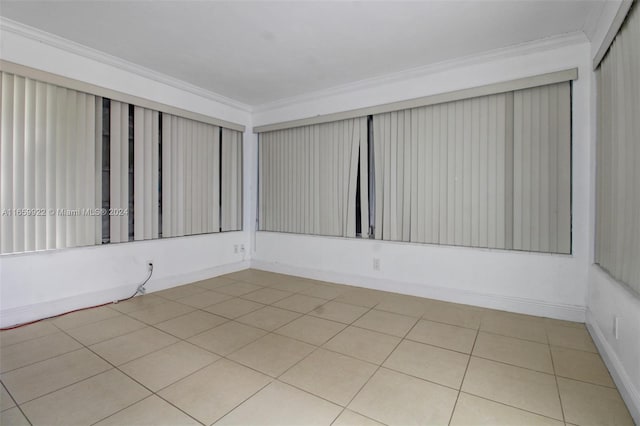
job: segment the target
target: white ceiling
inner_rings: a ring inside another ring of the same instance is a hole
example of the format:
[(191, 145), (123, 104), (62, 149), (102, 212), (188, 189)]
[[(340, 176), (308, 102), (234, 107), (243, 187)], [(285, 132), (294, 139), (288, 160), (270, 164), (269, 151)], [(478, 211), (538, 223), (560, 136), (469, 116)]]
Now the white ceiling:
[(192, 2), (178, 1), (160, 2), (138, 1), (108, 2), (12, 1), (2, 0), (0, 15), (121, 58), (253, 106), (369, 78), (561, 34), (583, 31), (601, 12), (603, 1), (569, 0), (544, 0), (381, 2)]

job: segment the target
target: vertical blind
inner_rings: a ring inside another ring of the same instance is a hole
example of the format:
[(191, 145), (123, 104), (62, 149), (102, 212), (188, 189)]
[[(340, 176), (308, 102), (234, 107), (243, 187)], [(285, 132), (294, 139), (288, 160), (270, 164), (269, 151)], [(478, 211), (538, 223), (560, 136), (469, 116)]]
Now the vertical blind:
[(375, 206), (375, 235), (376, 239), (563, 253), (570, 253), (570, 82), (380, 114), (373, 115), (373, 131), (376, 191)]
[(362, 230), (368, 229), (367, 152), (367, 118), (363, 117), (334, 122), (261, 133), (259, 155), (259, 210), (261, 230), (349, 237), (356, 237), (356, 198), (359, 169), (361, 186), (359, 193), (360, 217)]
[[(95, 244), (99, 234), (96, 229), (98, 222), (92, 209), (100, 207), (94, 195), (96, 182), (96, 101), (94, 96), (7, 73), (1, 72), (0, 115), (0, 187), (1, 191), (0, 202), (0, 253), (4, 253), (70, 247)], [(87, 214), (77, 214), (75, 209), (88, 209)]]
[(233, 130), (222, 128), (221, 151), (221, 169), (222, 181), (221, 204), (221, 231), (241, 230), (242, 226), (242, 200), (240, 196), (242, 184), (242, 136), (240, 132)]
[(506, 236), (506, 163), (507, 140), (506, 107), (508, 95), (496, 95), (377, 115), (373, 116), (376, 181), (376, 218), (375, 235), (377, 239), (471, 246), (509, 248)]
[(110, 144), (110, 208), (111, 212), (109, 216), (110, 222), (110, 242), (127, 242), (129, 238), (129, 127), (129, 104), (111, 101), (110, 126), (110, 133), (111, 137)]
[(0, 253), (9, 253), (188, 235), (242, 229), (242, 133), (201, 122), (114, 100), (107, 99), (2, 71), (0, 75)]
[(158, 238), (159, 180), (158, 170), (159, 166), (159, 112), (149, 109), (136, 106), (134, 110), (134, 220), (134, 240), (140, 240)]
[(595, 261), (614, 277), (640, 294), (640, 199), (640, 142), (640, 29), (640, 15), (636, 1), (597, 71), (597, 181), (596, 240)]
[(560, 253), (571, 253), (571, 123), (570, 86), (568, 82), (523, 90), (514, 92), (513, 109), (513, 249)]
[(163, 113), (163, 207), (163, 237), (172, 237), (204, 233), (219, 232), (219, 202), (220, 198), (219, 153), (220, 127)]

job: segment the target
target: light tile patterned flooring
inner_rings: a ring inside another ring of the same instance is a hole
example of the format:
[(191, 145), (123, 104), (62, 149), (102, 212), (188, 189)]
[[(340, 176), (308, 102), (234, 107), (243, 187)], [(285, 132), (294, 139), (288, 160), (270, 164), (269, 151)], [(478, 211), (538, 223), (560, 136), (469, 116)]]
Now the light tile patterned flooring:
[(212, 425), (441, 425), (609, 425), (634, 424), (584, 325), (454, 304), (252, 270), (247, 270), (142, 296), (123, 303), (78, 312), (0, 334), (1, 425), (69, 425)]

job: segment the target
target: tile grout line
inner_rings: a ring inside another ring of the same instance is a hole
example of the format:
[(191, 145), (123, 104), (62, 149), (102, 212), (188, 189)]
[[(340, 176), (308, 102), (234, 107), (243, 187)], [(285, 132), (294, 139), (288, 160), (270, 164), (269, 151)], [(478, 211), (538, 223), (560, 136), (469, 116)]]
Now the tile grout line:
[[(47, 392), (25, 401), (19, 403), (14, 399), (17, 405), (22, 405), (26, 404), (43, 397), (51, 394), (59, 390), (63, 389), (99, 375), (104, 373), (115, 368), (110, 362), (109, 364), (111, 367), (96, 373), (92, 374), (56, 389)], [(46, 361), (75, 352), (80, 351), (86, 349), (104, 361), (108, 363), (107, 361), (92, 351), (85, 347), (82, 347), (70, 352), (53, 357), (43, 361)]]
[(549, 344), (547, 343), (542, 342), (534, 340), (518, 337), (511, 335), (504, 334), (493, 331), (487, 330), (478, 329), (478, 331), (496, 336), (498, 336), (506, 338), (514, 339), (530, 343), (536, 343), (541, 345), (545, 345), (549, 346)]
[[(389, 357), (393, 354), (400, 344), (404, 341), (406, 337), (415, 327), (418, 323), (420, 319), (417, 319), (413, 325), (404, 335), (387, 355), (377, 367), (361, 387), (355, 392), (353, 396), (345, 405), (343, 409), (339, 414), (334, 420), (335, 421), (347, 408), (355, 399), (359, 394), (366, 386), (382, 367)], [(369, 309), (372, 310), (379, 304), (377, 304)], [(375, 421), (382, 422), (374, 419)]]
[[(311, 346), (316, 346), (316, 348), (304, 357), (292, 365), (288, 368), (276, 378), (277, 380), (280, 376), (281, 377), (287, 373), (287, 372), (306, 359), (314, 353), (330, 340), (348, 328), (351, 325), (347, 325), (346, 327), (341, 330), (322, 344), (323, 345), (313, 345)], [(354, 322), (356, 321), (372, 309), (371, 307), (369, 310), (365, 312), (353, 321)], [(293, 339), (298, 341), (300, 341), (297, 339)], [(307, 342), (302, 342), (305, 343), (310, 344)], [(289, 336), (284, 336), (287, 337)]]
[[(523, 408), (512, 405), (496, 400), (491, 399), (485, 396), (472, 393), (466, 391), (462, 391), (462, 386), (460, 392), (470, 395), (489, 401), (512, 408), (519, 410), (558, 421), (560, 421), (559, 419), (551, 417), (547, 415), (539, 413)], [(538, 373), (550, 375), (556, 377), (555, 373), (552, 374), (530, 369), (525, 367), (518, 366), (500, 361), (495, 360), (478, 356), (471, 353), (469, 363), (472, 357), (478, 358), (505, 365), (524, 369)], [(564, 415), (562, 420), (564, 423)], [(478, 330), (478, 333), (482, 330)], [(466, 370), (465, 372), (465, 378), (466, 376)], [(549, 344), (546, 345), (549, 347)], [(475, 348), (475, 341), (474, 346)]]
[[(496, 403), (519, 410), (558, 421), (564, 422), (564, 414), (563, 417), (563, 421), (556, 418), (520, 407), (512, 405), (480, 395), (466, 391), (462, 391), (462, 385), (459, 393), (464, 393), (470, 395)], [(501, 364), (518, 368), (520, 368), (538, 373), (549, 375), (556, 377), (555, 373), (551, 374), (551, 373), (540, 372), (536, 370), (529, 369), (525, 367), (516, 366), (511, 364), (482, 357), (480, 357), (471, 353), (469, 363), (472, 357), (482, 359)], [(475, 341), (474, 346), (475, 348)], [(465, 376), (466, 378), (466, 371)]]
[(465, 394), (497, 404), (534, 415), (542, 417), (553, 420), (557, 422), (564, 422), (557, 418), (551, 417), (547, 415), (532, 411), (524, 408), (518, 407), (499, 401), (488, 398), (485, 396), (480, 395), (466, 391), (460, 391), (461, 394)]
[(466, 377), (474, 349), (477, 342), (480, 331), (481, 321), (478, 326), (472, 347), (468, 355), (467, 365), (466, 365), (461, 382), (460, 383), (460, 387), (456, 396), (456, 399), (452, 408), (449, 420), (448, 425), (450, 425), (452, 421), (457, 405), (460, 395), (462, 391), (463, 384)]
[(480, 359), (507, 366), (512, 367), (519, 368), (533, 372), (547, 375), (551, 376), (555, 376), (555, 372), (550, 372), (538, 370), (532, 368), (514, 364), (505, 361), (497, 360), (492, 358), (488, 358), (485, 356), (480, 356), (476, 354), (471, 355), (475, 358)]
[(198, 423), (204, 426), (207, 426), (184, 411), (178, 407), (165, 400), (158, 395), (153, 393), (146, 397), (112, 413), (105, 417), (100, 419), (90, 425), (93, 426), (101, 422), (114, 416), (119, 413), (124, 411), (129, 408), (137, 404), (147, 400), (155, 396), (167, 403)]
[[(75, 340), (85, 348), (107, 363), (112, 366), (112, 369), (116, 370), (151, 393), (150, 395), (140, 400), (135, 401), (119, 410), (93, 423), (95, 424), (120, 412), (154, 395), (162, 399), (169, 404), (191, 418), (193, 417), (178, 407), (166, 400), (135, 378), (120, 369), (118, 365), (114, 364), (94, 351), (88, 346), (79, 341), (67, 333), (63, 330), (62, 332), (68, 335)], [(49, 394), (97, 376), (111, 370), (106, 370), (73, 383), (57, 390), (47, 393)], [(122, 364), (123, 365), (151, 354), (162, 350), (180, 342), (176, 342), (158, 349), (140, 357), (135, 358)], [(206, 367), (205, 366), (197, 370), (198, 371)], [(194, 418), (197, 421), (202, 424), (201, 422)], [(130, 332), (125, 334), (131, 334)], [(211, 365), (213, 362), (207, 365)]]
[(476, 328), (461, 326), (459, 325), (446, 322), (434, 320), (435, 319), (426, 318), (423, 316), (421, 316), (420, 319), (421, 320), (432, 322), (443, 325), (447, 325), (453, 327), (461, 328), (467, 330), (473, 330), (477, 331), (480, 329)]
[[(287, 310), (296, 313), (300, 315), (286, 323), (276, 328), (275, 330), (269, 331), (262, 329), (260, 330), (267, 331), (267, 334), (243, 346), (238, 348), (234, 351), (222, 357), (223, 358), (231, 362), (233, 362), (250, 369), (256, 372), (269, 378), (271, 380), (267, 384), (238, 404), (214, 422), (214, 424), (221, 420), (247, 401), (259, 392), (271, 384), (275, 381), (294, 388), (298, 389), (303, 392), (311, 396), (322, 399), (332, 404), (334, 404), (340, 407), (340, 405), (314, 394), (282, 381), (278, 379), (285, 374), (291, 369), (310, 356), (319, 349), (322, 347), (318, 346), (303, 341), (286, 336), (278, 335), (275, 331), (285, 326), (298, 319), (308, 315), (310, 313), (306, 313), (306, 314), (295, 311)], [(311, 352), (289, 367), (286, 370), (276, 377), (269, 376), (269, 375), (262, 372), (232, 359), (227, 358), (227, 356), (239, 351), (245, 347), (270, 334), (272, 334), (281, 337), (291, 338), (292, 339), (312, 346), (316, 346)], [(339, 323), (347, 326), (348, 327), (371, 310), (373, 307), (368, 310), (364, 312), (358, 317), (350, 324)], [(340, 295), (328, 300), (320, 306), (324, 305), (335, 300)], [(284, 298), (270, 304), (265, 306), (271, 306), (279, 301), (284, 299)], [(297, 294), (302, 294), (298, 292), (286, 297), (290, 297)], [(235, 320), (231, 320), (240, 324), (247, 325)], [(285, 308), (281, 308), (277, 307), (276, 308), (288, 310)], [(345, 408), (337, 415), (339, 416)], [(236, 296), (240, 298), (242, 296)], [(247, 298), (242, 300), (248, 300)], [(266, 288), (271, 288), (269, 287), (263, 287)], [(316, 297), (314, 296), (308, 296), (311, 297)], [(342, 330), (341, 331), (336, 334), (339, 334)], [(248, 314), (252, 312), (246, 313)]]
[(553, 354), (551, 350), (551, 344), (549, 338), (548, 332), (545, 328), (545, 333), (547, 337), (548, 344), (549, 358), (550, 356), (552, 366), (554, 379), (556, 386), (556, 390), (558, 394), (558, 399), (560, 406), (562, 416), (562, 420), (566, 425), (566, 417), (564, 407), (560, 390), (559, 386), (558, 377), (556, 372), (555, 363), (553, 358)]
[[(320, 349), (328, 350), (322, 346), (345, 330), (350, 326), (369, 312), (374, 309), (375, 305), (373, 307), (369, 308), (359, 316), (353, 320), (351, 324), (346, 324), (346, 327), (341, 330), (333, 336), (325, 341), (322, 345), (319, 345), (312, 351), (307, 355), (291, 366), (281, 374), (278, 376), (277, 380), (280, 381), (279, 378), (285, 375), (289, 371), (309, 357)], [(325, 398), (314, 394), (306, 390), (297, 387), (286, 382), (282, 382), (295, 388), (314, 396), (330, 402), (343, 408), (333, 420), (331, 424), (339, 417), (346, 408), (346, 407), (329, 400)], [(328, 303), (335, 300), (338, 296), (335, 298), (326, 303)], [(351, 357), (355, 359), (357, 358)]]
[(75, 348), (68, 350), (68, 351), (57, 354), (44, 359), (33, 362), (14, 368), (10, 370), (4, 371), (0, 374), (3, 375), (16, 371), (23, 368), (29, 367), (34, 365), (54, 358), (74, 352), (83, 348)]
[(8, 389), (3, 382), (0, 382), (0, 386), (2, 386), (13, 402), (14, 406), (2, 411), (2, 413), (3, 413), (13, 408), (17, 408), (19, 412), (20, 412), (30, 425), (33, 425), (29, 418), (28, 418), (20, 405), (21, 404), (18, 404), (16, 400)]
[[(31, 341), (41, 338), (49, 336), (56, 333), (61, 330), (53, 324), (51, 319), (43, 319), (38, 322), (44, 324), (49, 323), (58, 331), (55, 331), (38, 336), (25, 339), (21, 341), (13, 343), (6, 345), (3, 344), (1, 338), (0, 341), (0, 347), (6, 348)], [(9, 332), (13, 330), (9, 330), (0, 332), (0, 337), (3, 335), (1, 333)], [(25, 328), (35, 324), (24, 325)]]
[[(99, 354), (93, 351), (90, 347), (85, 345), (70, 335), (68, 336), (75, 340), (85, 348), (112, 366), (112, 369), (116, 370), (151, 393), (151, 394), (144, 398), (136, 401), (97, 421), (94, 424), (106, 419), (146, 399), (154, 395), (194, 420), (201, 424), (204, 424), (182, 409), (157, 393), (176, 383), (204, 369), (225, 357), (213, 353), (220, 358), (208, 364), (164, 387), (155, 392), (139, 381), (135, 378), (120, 369), (119, 366), (114, 364)], [(172, 346), (181, 342), (192, 344), (184, 339), (172, 335), (170, 335), (180, 340), (179, 341), (162, 347), (146, 354), (121, 364), (124, 365)], [(97, 374), (78, 381), (72, 384), (73, 385), (89, 379), (110, 370), (107, 370)], [(154, 325), (148, 324), (141, 322), (150, 327), (165, 333), (167, 333), (154, 327)], [(72, 385), (69, 385), (57, 390), (65, 388)], [(63, 329), (62, 332), (68, 335)], [(121, 337), (119, 335), (113, 338)], [(112, 340), (110, 338), (104, 341)], [(127, 333), (123, 335), (131, 334), (132, 333)], [(211, 353), (211, 351), (206, 351)]]
[[(22, 404), (26, 404), (54, 393), (59, 391), (65, 389), (92, 378), (113, 370), (118, 370), (116, 366), (92, 350), (88, 347), (84, 345), (72, 336), (69, 335), (63, 330), (60, 331), (65, 334), (83, 346), (75, 351), (78, 351), (84, 349), (89, 351), (98, 357), (111, 366), (112, 367), (71, 383), (41, 395), (28, 401), (23, 402)], [(23, 413), (31, 425), (32, 424), (24, 412)], [(65, 355), (74, 351), (71, 351), (61, 355)], [(47, 359), (48, 360), (56, 357), (52, 357)], [(138, 402), (137, 400), (134, 404)], [(145, 389), (150, 390), (146, 388), (146, 386)]]
[[(273, 380), (271, 380), (270, 381), (253, 393), (236, 405), (224, 414), (215, 420), (214, 421), (211, 425), (212, 426), (218, 422), (231, 413), (250, 399), (258, 393), (273, 383)], [(266, 376), (268, 377), (271, 379), (271, 376)]]

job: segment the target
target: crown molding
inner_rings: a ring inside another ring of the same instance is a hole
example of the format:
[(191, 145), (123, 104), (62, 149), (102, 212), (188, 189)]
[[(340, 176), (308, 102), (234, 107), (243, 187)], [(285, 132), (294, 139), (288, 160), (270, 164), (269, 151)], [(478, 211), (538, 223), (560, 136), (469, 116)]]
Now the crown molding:
[(133, 63), (109, 54), (35, 28), (0, 16), (0, 30), (10, 32), (18, 35), (65, 51), (79, 56), (105, 64), (175, 88), (246, 112), (252, 112), (251, 106), (246, 104), (167, 75)]
[(610, 16), (611, 8), (608, 9), (609, 14), (605, 13), (601, 14), (598, 23), (608, 30), (603, 34), (602, 39), (599, 44), (593, 43), (598, 47), (593, 56), (593, 70), (597, 69), (610, 47), (623, 24), (633, 4), (633, 0), (622, 0), (618, 6), (614, 16)]
[(510, 92), (523, 89), (574, 80), (578, 79), (578, 68), (567, 69), (518, 79), (453, 91), (372, 106), (355, 109), (282, 122), (275, 123), (253, 127), (253, 133), (260, 133), (337, 121), (362, 117), (396, 111), (422, 107), (501, 93)]
[(325, 98), (336, 95), (343, 94), (387, 84), (426, 76), (466, 66), (476, 65), (507, 58), (590, 42), (582, 31), (569, 33), (488, 51), (483, 53), (453, 59), (383, 75), (365, 79), (333, 87), (286, 98), (254, 106), (251, 112), (258, 113), (273, 110), (309, 101)]
[(584, 32), (580, 31), (551, 37), (493, 50), (479, 54), (462, 57), (392, 73), (360, 80), (342, 85), (289, 97), (258, 105), (249, 105), (167, 75), (72, 41), (4, 17), (0, 17), (0, 30), (10, 32), (45, 44), (143, 77), (249, 113), (258, 113), (341, 94), (346, 94), (355, 91), (443, 72), (464, 66), (476, 65), (501, 59), (589, 42)]

